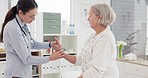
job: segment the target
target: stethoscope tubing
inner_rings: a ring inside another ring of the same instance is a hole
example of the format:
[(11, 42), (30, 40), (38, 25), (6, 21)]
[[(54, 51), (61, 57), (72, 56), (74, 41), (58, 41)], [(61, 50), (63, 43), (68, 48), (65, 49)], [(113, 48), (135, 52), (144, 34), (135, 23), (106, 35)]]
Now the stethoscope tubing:
[[(18, 21), (18, 20), (15, 16), (16, 21), (24, 35), (27, 37), (27, 35), (23, 29), (22, 28), (19, 22)], [(25, 42), (27, 46), (27, 49), (29, 47), (26, 40), (24, 39)]]
[(16, 17), (15, 16), (16, 21), (19, 26), (21, 30), (25, 35), (26, 37), (27, 35), (21, 27), (21, 26)]

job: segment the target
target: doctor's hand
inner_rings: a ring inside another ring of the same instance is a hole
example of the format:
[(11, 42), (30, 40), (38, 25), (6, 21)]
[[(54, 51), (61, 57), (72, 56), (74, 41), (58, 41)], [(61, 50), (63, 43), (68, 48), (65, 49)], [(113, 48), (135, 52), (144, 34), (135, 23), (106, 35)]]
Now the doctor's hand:
[(52, 48), (56, 51), (60, 51), (62, 49), (60, 41), (55, 37), (53, 42), (50, 42)]
[(59, 50), (61, 51), (56, 51), (52, 53), (49, 57), (49, 60), (52, 61), (65, 57), (65, 54), (63, 50)]

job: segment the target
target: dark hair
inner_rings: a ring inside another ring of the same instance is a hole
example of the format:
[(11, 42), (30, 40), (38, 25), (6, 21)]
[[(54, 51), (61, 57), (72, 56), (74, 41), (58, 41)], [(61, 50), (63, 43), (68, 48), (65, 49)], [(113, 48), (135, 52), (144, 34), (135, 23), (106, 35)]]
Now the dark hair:
[(8, 11), (6, 15), (3, 23), (2, 26), (0, 37), (0, 42), (3, 42), (3, 33), (5, 25), (10, 21), (15, 18), (16, 14), (18, 14), (19, 9), (20, 10), (25, 14), (28, 12), (30, 11), (28, 10), (31, 10), (35, 8), (38, 8), (38, 6), (36, 2), (34, 1), (36, 0), (19, 0), (17, 3), (17, 5), (13, 7)]

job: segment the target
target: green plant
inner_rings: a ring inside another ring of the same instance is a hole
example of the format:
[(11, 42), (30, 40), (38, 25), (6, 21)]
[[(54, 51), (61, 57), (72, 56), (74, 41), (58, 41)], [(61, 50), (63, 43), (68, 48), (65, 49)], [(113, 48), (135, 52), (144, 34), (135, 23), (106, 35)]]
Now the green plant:
[(124, 53), (123, 54), (125, 55), (129, 53), (133, 53), (135, 49), (136, 50), (139, 50), (135, 48), (134, 49), (134, 45), (138, 44), (138, 43), (134, 41), (135, 36), (134, 35), (139, 32), (138, 29), (137, 31), (130, 33), (128, 33), (128, 35), (126, 39), (127, 44), (124, 48), (123, 51)]
[(126, 42), (122, 41), (117, 41), (118, 53), (117, 59), (118, 57), (118, 59), (122, 59), (123, 55), (122, 50), (124, 45), (125, 46), (128, 44)]

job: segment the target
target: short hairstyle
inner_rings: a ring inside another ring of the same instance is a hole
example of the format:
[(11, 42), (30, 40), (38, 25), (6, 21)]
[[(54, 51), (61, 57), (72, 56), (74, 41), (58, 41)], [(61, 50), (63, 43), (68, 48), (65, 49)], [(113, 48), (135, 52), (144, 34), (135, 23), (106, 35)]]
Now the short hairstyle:
[(105, 3), (99, 3), (97, 4), (96, 4), (92, 6), (91, 7), (91, 11), (92, 9), (97, 16), (101, 16), (102, 18), (97, 22), (103, 25), (108, 26), (112, 25), (112, 22), (113, 24), (116, 18), (116, 15), (112, 7), (108, 5)]

